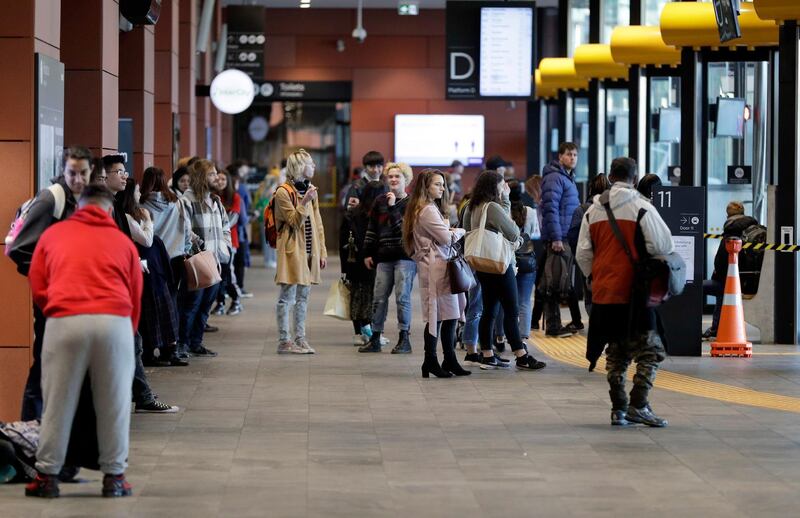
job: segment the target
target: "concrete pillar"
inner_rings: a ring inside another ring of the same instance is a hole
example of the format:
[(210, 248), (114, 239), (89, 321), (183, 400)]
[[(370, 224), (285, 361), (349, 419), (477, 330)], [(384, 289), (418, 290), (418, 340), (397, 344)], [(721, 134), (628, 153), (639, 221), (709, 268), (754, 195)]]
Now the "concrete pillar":
[(133, 118), (134, 146), (133, 168), (129, 165), (129, 170), (137, 179), (141, 179), (144, 169), (152, 165), (154, 161), (154, 121), (155, 81), (154, 77), (155, 61), (155, 52), (154, 48), (155, 38), (153, 26), (140, 26), (129, 32), (120, 34), (120, 61), (122, 65), (119, 72), (119, 107), (120, 117)]
[(119, 4), (114, 0), (64, 0), (65, 9), (61, 10), (61, 60), (65, 65), (65, 145), (77, 144), (88, 147), (98, 154), (116, 153), (118, 147), (119, 91)]
[[(3, 167), (5, 178), (3, 194), (0, 198), (0, 220), (7, 226), (19, 205), (34, 195), (35, 181), (34, 157), (35, 85), (34, 54), (38, 52), (60, 60), (60, 34), (61, 0), (30, 0), (17, 2), (8, 2), (3, 5), (3, 15), (0, 19), (0, 61), (3, 65), (3, 79), (0, 83), (0, 145), (0, 163)], [(0, 282), (5, 303), (0, 316), (0, 421), (13, 421), (19, 418), (22, 393), (31, 361), (32, 327), (31, 298), (27, 279), (16, 272), (14, 263), (4, 257), (0, 257)]]
[[(173, 150), (173, 120), (179, 109), (178, 89), (179, 61), (179, 16), (180, 0), (173, 0), (169, 2), (163, 2), (159, 20), (155, 28), (155, 63), (154, 104), (154, 164), (170, 174), (175, 165), (177, 150)], [(188, 4), (192, 0), (183, 0)]]
[(179, 4), (179, 88), (180, 142), (180, 156), (191, 156), (197, 154), (197, 132), (195, 91), (196, 77), (196, 38), (198, 14), (196, 2), (189, 0), (185, 0)]

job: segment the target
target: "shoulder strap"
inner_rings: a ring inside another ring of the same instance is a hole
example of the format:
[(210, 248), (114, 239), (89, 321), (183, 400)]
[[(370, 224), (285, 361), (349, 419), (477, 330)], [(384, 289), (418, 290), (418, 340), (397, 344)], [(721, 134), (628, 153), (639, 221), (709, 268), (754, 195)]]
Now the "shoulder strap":
[(610, 207), (610, 200), (608, 200), (603, 203), (612, 231), (616, 238), (623, 248), (629, 260), (634, 267), (636, 263), (629, 246), (623, 236), (613, 212)]
[(62, 218), (65, 207), (66, 199), (66, 194), (63, 187), (59, 184), (55, 184), (48, 187), (54, 198), (55, 203), (54, 204), (53, 215), (54, 219), (59, 220)]

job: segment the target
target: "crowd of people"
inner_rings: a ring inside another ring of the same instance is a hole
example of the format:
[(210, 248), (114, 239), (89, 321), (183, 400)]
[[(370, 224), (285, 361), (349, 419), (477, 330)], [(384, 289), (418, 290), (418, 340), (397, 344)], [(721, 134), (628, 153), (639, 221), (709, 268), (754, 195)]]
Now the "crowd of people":
[[(258, 217), (266, 267), (275, 269), (278, 354), (315, 354), (306, 333), (309, 295), (327, 265), (327, 249), (312, 156), (301, 149), (288, 155), (279, 173), (267, 176), (252, 200), (242, 178), (248, 165), (236, 161), (224, 169), (201, 157), (182, 158), (170, 178), (163, 170), (149, 166), (138, 183), (127, 171), (124, 155), (107, 155), (96, 161), (87, 149), (75, 146), (64, 151), (63, 174), (22, 208), (6, 252), (29, 279), (33, 291), (34, 357), (24, 395), (22, 421), (42, 420), (35, 477), (25, 490), (29, 496), (58, 497), (58, 481), (74, 475), (75, 456), (67, 461), (76, 422), (86, 418), (80, 408), (93, 406), (99, 456), (78, 466), (97, 466), (104, 472), (103, 496), (126, 496), (132, 491), (125, 478), (131, 400), (135, 412), (172, 413), (180, 409), (159, 400), (148, 381), (144, 366), (187, 366), (190, 359), (218, 356), (205, 345), (204, 334), (218, 330), (208, 323), (209, 314), (235, 316), (244, 311), (244, 277), (249, 261), (249, 219)], [(634, 282), (636, 258), (670, 254), (673, 247), (670, 231), (648, 200), (660, 181), (656, 175), (639, 176), (635, 161), (621, 156), (589, 183), (587, 199), (581, 205), (574, 174), (579, 148), (565, 141), (552, 162), (523, 182), (514, 177), (512, 165), (496, 155), (488, 159), (469, 193), (462, 190), (463, 163), (454, 162), (448, 172), (428, 168), (416, 174), (407, 163), (388, 162), (374, 150), (364, 155), (360, 172), (340, 194), (339, 262), (358, 353), (380, 353), (390, 342), (386, 332), (390, 296), (394, 291), (398, 335), (391, 354), (409, 354), (413, 350), (412, 290), (418, 275), (422, 320), (422, 377), (451, 378), (473, 374), (467, 367), (537, 371), (547, 366), (532, 355), (532, 332), (541, 329), (547, 337), (569, 337), (585, 329), (578, 300), (582, 292), (588, 317), (587, 357), (592, 367), (606, 349), (612, 425), (640, 423), (661, 428), (668, 423), (651, 411), (648, 396), (665, 350), (654, 310), (641, 301)], [(499, 267), (481, 267), (468, 238), (480, 231), (499, 236), (508, 257)], [(202, 252), (213, 259), (220, 279), (200, 286), (187, 277), (187, 262)], [(728, 206), (730, 231), (741, 233), (755, 222), (743, 216), (741, 204)], [(468, 287), (457, 287), (455, 270), (466, 255)], [(630, 394), (625, 390), (625, 374), (632, 360), (637, 364)], [(571, 321), (562, 324), (561, 306), (568, 305)], [(722, 292), (717, 278), (707, 286), (711, 293)], [(466, 351), (462, 363), (457, 359), (457, 343)], [(502, 356), (509, 347), (514, 359)]]

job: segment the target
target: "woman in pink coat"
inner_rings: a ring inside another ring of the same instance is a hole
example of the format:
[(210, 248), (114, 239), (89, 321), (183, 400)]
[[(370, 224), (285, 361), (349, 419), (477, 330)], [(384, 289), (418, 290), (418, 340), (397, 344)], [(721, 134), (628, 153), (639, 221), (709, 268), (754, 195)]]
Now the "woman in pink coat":
[[(419, 175), (406, 209), (403, 225), (403, 243), (407, 252), (416, 262), (420, 280), (420, 289), (425, 326), (424, 339), (425, 358), (421, 369), (423, 378), (431, 375), (445, 378), (472, 374), (459, 365), (455, 353), (456, 325), (458, 320), (463, 320), (466, 303), (464, 294), (452, 294), (447, 276), (447, 260), (451, 257), (453, 245), (464, 235), (465, 230), (449, 228), (446, 203), (448, 198), (444, 173), (435, 169), (427, 169)], [(436, 351), (437, 336), (441, 334), (444, 360), (440, 367)]]

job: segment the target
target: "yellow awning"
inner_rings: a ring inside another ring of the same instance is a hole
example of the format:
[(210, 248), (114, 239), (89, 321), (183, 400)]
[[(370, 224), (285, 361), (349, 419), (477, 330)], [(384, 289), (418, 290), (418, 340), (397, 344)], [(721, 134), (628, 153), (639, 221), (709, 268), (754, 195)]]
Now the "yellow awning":
[(756, 13), (753, 3), (742, 3), (739, 19), (742, 34), (741, 38), (723, 43), (719, 42), (719, 35), (712, 3), (696, 2), (670, 2), (665, 5), (661, 16), (660, 27), (663, 40), (666, 44), (678, 47), (712, 47), (745, 46), (749, 47), (764, 46), (776, 46), (778, 42), (778, 27), (774, 22), (762, 20)]
[(544, 84), (541, 79), (541, 73), (539, 69), (536, 69), (534, 74), (535, 80), (535, 97), (539, 99), (548, 99), (557, 97), (558, 93), (557, 89), (552, 88), (548, 85)]
[(589, 81), (585, 78), (579, 77), (576, 72), (574, 62), (572, 58), (545, 58), (540, 61), (539, 68), (542, 82), (545, 86), (559, 90), (564, 89), (576, 89), (574, 90), (588, 89)]
[(584, 44), (577, 47), (574, 54), (574, 65), (577, 75), (586, 78), (595, 79), (628, 79), (628, 67), (618, 63), (613, 59), (610, 45), (602, 44)]
[(800, 1), (796, 0), (754, 0), (753, 4), (758, 17), (764, 20), (776, 20), (780, 21), (789, 20), (800, 20)]
[(613, 59), (618, 63), (629, 65), (661, 65), (678, 66), (681, 62), (681, 53), (678, 48), (665, 44), (661, 36), (660, 28), (656, 26), (618, 26), (612, 31), (610, 49)]

